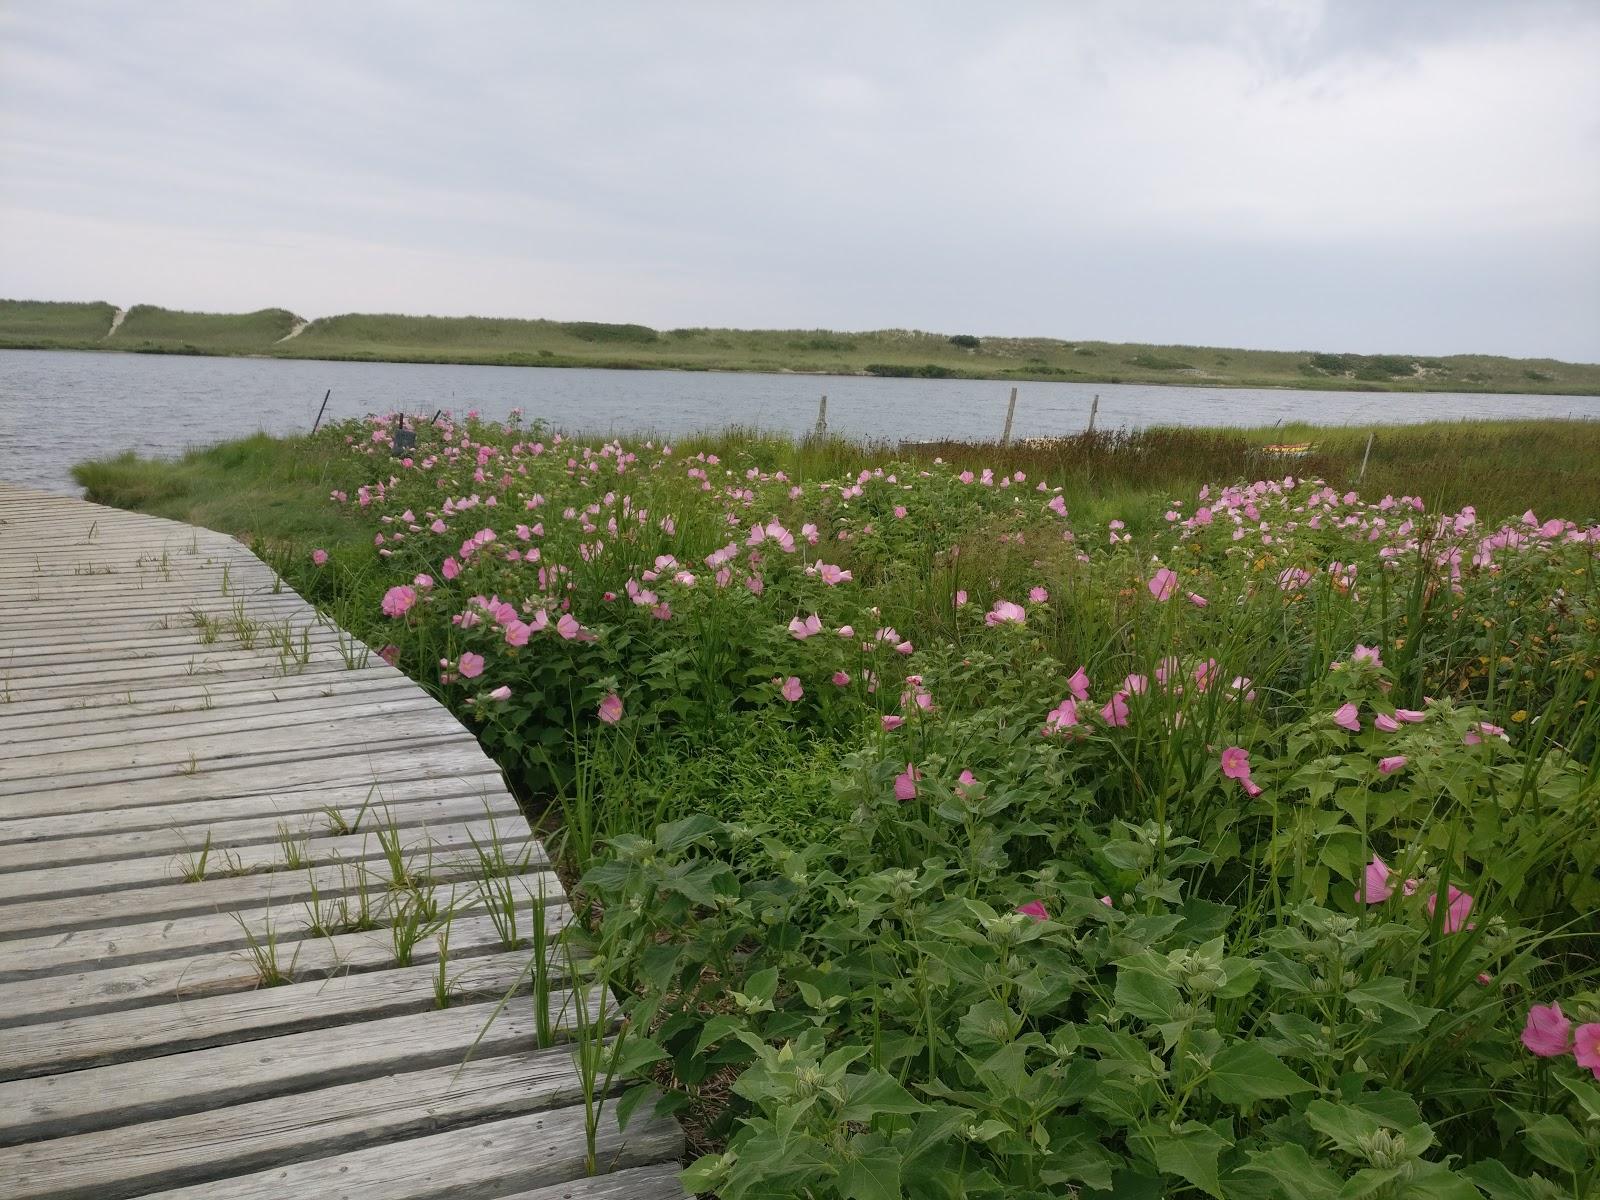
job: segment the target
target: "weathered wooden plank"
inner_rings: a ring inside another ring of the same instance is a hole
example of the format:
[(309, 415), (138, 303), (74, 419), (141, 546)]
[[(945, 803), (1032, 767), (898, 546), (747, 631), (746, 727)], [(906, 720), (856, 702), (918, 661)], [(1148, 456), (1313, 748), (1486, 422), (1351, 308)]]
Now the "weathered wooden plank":
[(214, 752), (181, 764), (161, 760), (147, 765), (116, 765), (94, 770), (64, 772), (52, 778), (0, 779), (0, 797), (19, 797), (18, 804), (51, 804), (62, 792), (105, 785), (124, 787), (153, 783), (160, 785), (187, 778), (201, 777), (201, 789), (207, 791), (213, 786), (207, 777), (216, 772), (240, 770), (261, 771), (282, 765), (303, 764), (326, 758), (343, 759), (361, 758), (375, 765), (392, 755), (468, 743), (471, 736), (457, 726), (456, 731), (428, 730), (395, 737), (392, 728), (385, 732), (372, 731), (364, 738), (355, 732), (338, 741), (257, 751), (225, 742), (211, 748)]
[[(318, 895), (350, 894), (365, 887), (371, 894), (371, 904), (381, 913), (388, 905), (386, 865), (377, 857), (350, 863), (313, 867), (302, 870), (206, 879), (195, 883), (175, 882), (72, 897), (69, 903), (61, 899), (25, 900), (4, 906), (0, 925), (0, 945), (11, 939), (47, 930), (55, 934), (103, 928), (116, 921), (165, 921), (194, 914), (227, 912), (249, 904), (298, 904)], [(453, 880), (471, 876), (480, 869), (471, 846), (430, 854), (418, 852), (410, 869), (433, 880)], [(543, 865), (543, 848), (535, 838), (526, 836), (502, 838), (503, 854), (512, 861), (526, 861), (532, 869)]]
[(269, 796), (277, 792), (320, 786), (330, 789), (375, 787), (383, 781), (424, 778), (447, 779), (482, 773), (487, 762), (480, 749), (467, 738), (451, 738), (398, 747), (404, 754), (386, 757), (387, 747), (375, 747), (366, 752), (304, 758), (277, 756), (208, 765), (205, 771), (194, 775), (163, 773), (150, 779), (113, 779), (29, 795), (26, 804), (13, 800), (0, 808), (17, 816), (41, 816), (149, 806), (153, 810), (182, 802), (232, 796)]
[[(413, 1137), (451, 1126), (549, 1110), (551, 1124), (568, 1125), (560, 1119), (561, 1106), (577, 1103), (583, 1095), (570, 1048), (558, 1047), (546, 1051), (470, 1060), (462, 1066), (433, 1067), (203, 1112), (0, 1149), (0, 1173), (16, 1200), (35, 1197), (117, 1199), (153, 1189), (206, 1181), (325, 1154)], [(565, 1139), (564, 1154), (580, 1161), (584, 1150), (580, 1108), (576, 1138)]]
[[(266, 1036), (436, 1009), (436, 960), (417, 966), (329, 976), (278, 986), (187, 998), (181, 1001), (78, 1015), (8, 1029), (0, 1044), (0, 1079), (16, 1079), (254, 1040)], [(531, 954), (525, 949), (449, 959), (448, 978), (453, 998), (501, 998), (527, 977)]]
[[(269, 900), (222, 911), (144, 919), (130, 915), (89, 928), (63, 931), (55, 928), (0, 942), (0, 980), (154, 961), (200, 951), (247, 948), (251, 937), (283, 936), (310, 926), (309, 893), (292, 899), (279, 895)], [(325, 907), (347, 899), (352, 914), (359, 913), (362, 889), (367, 891), (367, 911), (377, 920), (389, 910), (385, 892), (358, 870), (347, 870), (336, 885), (319, 890), (319, 900)], [(512, 877), (526, 907), (541, 898), (552, 901), (565, 897), (558, 878), (550, 872), (533, 871)], [(441, 885), (437, 894), (442, 906), (476, 894), (477, 885), (469, 868), (454, 872), (436, 869), (432, 876)], [(8, 1017), (0, 1013), (0, 1026)]]
[[(5, 873), (157, 857), (168, 861), (177, 855), (198, 851), (209, 834), (216, 862), (229, 862), (228, 853), (286, 840), (341, 836), (334, 821), (320, 806), (297, 812), (276, 806), (265, 809), (278, 815), (231, 820), (208, 817), (204, 808), (194, 809), (185, 818), (154, 829), (129, 829), (113, 833), (97, 820), (94, 835), (82, 836), (82, 822), (75, 822), (67, 837), (31, 841), (25, 850), (6, 851), (4, 840), (0, 840), (0, 888)], [(447, 824), (492, 816), (506, 827), (520, 814), (514, 802), (502, 794), (456, 789), (461, 795), (428, 797), (411, 802), (375, 801), (361, 823), (371, 826), (380, 820), (401, 827)], [(252, 799), (245, 810), (255, 814), (264, 810), (260, 799)]]
[[(6, 859), (6, 844), (31, 843), (29, 849), (12, 852), (38, 856), (38, 866), (121, 856), (123, 846), (136, 855), (158, 845), (173, 851), (182, 849), (192, 830), (227, 827), (256, 820), (275, 828), (279, 820), (333, 824), (331, 814), (337, 813), (347, 827), (355, 828), (375, 810), (418, 804), (446, 805), (461, 799), (481, 811), (509, 814), (517, 809), (504, 790), (498, 770), (483, 762), (472, 775), (468, 766), (438, 777), (412, 771), (400, 777), (388, 776), (379, 783), (370, 778), (357, 783), (275, 788), (232, 795), (222, 788), (214, 798), (165, 802), (158, 793), (147, 803), (94, 810), (94, 820), (85, 821), (80, 810), (48, 814), (15, 814), (0, 818), (0, 859)], [(59, 846), (59, 858), (53, 858), (48, 842)]]
[(393, 712), (357, 712), (353, 714), (309, 712), (303, 719), (261, 726), (235, 719), (204, 723), (200, 730), (180, 733), (174, 738), (77, 738), (85, 747), (55, 746), (43, 749), (24, 741), (0, 763), (0, 795), (10, 783), (47, 781), (59, 787), (70, 787), (76, 776), (104, 771), (136, 771), (197, 762), (208, 763), (245, 752), (262, 755), (279, 750), (319, 750), (325, 747), (366, 746), (369, 742), (429, 734), (467, 734), (452, 716), (422, 695), (422, 704), (412, 701)]
[[(584, 1178), (585, 1124), (582, 1109), (573, 1106), (414, 1138), (394, 1146), (362, 1149), (172, 1191), (154, 1192), (149, 1200), (335, 1200), (499, 1200), (509, 1189), (546, 1188)], [(625, 1132), (617, 1129), (613, 1114), (603, 1117), (596, 1130), (596, 1155), (603, 1168), (617, 1172), (675, 1157), (681, 1151), (682, 1135), (673, 1122), (643, 1115), (650, 1108), (647, 1101)]]
[(570, 1181), (499, 1196), (496, 1200), (683, 1200), (685, 1192), (678, 1178), (682, 1168), (676, 1163), (666, 1163), (576, 1179)]
[[(540, 1029), (530, 996), (505, 1003), (486, 1001), (272, 1037), (162, 1057), (81, 1070), (44, 1078), (0, 1082), (0, 1147), (189, 1114), (315, 1088), (331, 1079), (352, 1083), (391, 1073), (409, 1073), (431, 1067), (450, 1066), (539, 1047)], [(580, 994), (556, 987), (546, 995), (547, 1025), (564, 1040), (578, 1025), (578, 1003), (584, 1003), (591, 1022), (600, 1015), (596, 993)]]
[[(480, 845), (488, 850), (496, 837), (523, 826), (520, 819), (485, 820), (481, 809), (464, 820), (435, 824), (404, 824), (392, 810), (376, 813), (364, 829), (348, 834), (295, 838), (228, 846), (204, 830), (191, 831), (187, 845), (176, 854), (70, 866), (0, 871), (0, 922), (10, 910), (6, 906), (35, 900), (60, 899), (173, 885), (202, 887), (221, 877), (298, 872), (319, 865), (376, 865), (394, 852), (415, 864), (416, 871), (425, 872), (432, 854), (443, 863)], [(387, 872), (378, 868), (373, 874), (386, 878)]]

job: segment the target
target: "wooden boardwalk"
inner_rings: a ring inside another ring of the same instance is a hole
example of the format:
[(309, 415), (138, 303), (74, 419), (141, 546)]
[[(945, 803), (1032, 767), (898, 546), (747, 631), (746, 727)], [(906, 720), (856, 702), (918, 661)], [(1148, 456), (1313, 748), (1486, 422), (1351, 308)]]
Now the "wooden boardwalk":
[[(0, 1193), (7, 1197), (426, 1198), (676, 1198), (680, 1130), (642, 1109), (622, 1134), (607, 1110), (597, 1130), (601, 1176), (585, 1176), (586, 1120), (571, 1048), (559, 1039), (577, 1003), (552, 965), (547, 1020), (535, 1020), (533, 991), (521, 991), (489, 1022), (508, 989), (528, 986), (531, 950), (515, 947), (537, 918), (553, 932), (568, 916), (560, 886), (496, 770), (467, 731), (417, 686), (327, 622), (232, 538), (180, 524), (0, 485)], [(507, 937), (478, 853), (497, 845), (515, 869), (518, 932)], [(438, 923), (406, 952), (405, 928), (433, 905), (450, 913), (442, 979)]]

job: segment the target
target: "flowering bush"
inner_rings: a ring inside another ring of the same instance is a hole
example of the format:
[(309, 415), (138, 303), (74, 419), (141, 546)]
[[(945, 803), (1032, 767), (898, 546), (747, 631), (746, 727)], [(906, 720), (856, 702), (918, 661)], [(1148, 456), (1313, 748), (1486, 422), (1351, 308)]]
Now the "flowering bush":
[(468, 419), (415, 426), (417, 446), (391, 457), (392, 418), (335, 429), (350, 477), (332, 498), (372, 531), (373, 556), (299, 554), (297, 581), (467, 716), (528, 798), (555, 796), (564, 818), (562, 850), (599, 906), (587, 936), (626, 1005), (670, 1106), (695, 1108), (716, 1142), (688, 1177), (725, 1197), (1136, 1195), (1514, 1197), (1581, 1195), (1600, 1184), (1600, 1007), (1582, 985), (1597, 948), (1598, 528), (1534, 516), (1485, 528), (1470, 509), (1434, 517), (1415, 496), (1368, 501), (1319, 481), (1265, 480), (1152, 501), (1101, 521), (1078, 520), (1063, 488), (1015, 472), (898, 464), (811, 476), (755, 441), (737, 462), (648, 442), (585, 442)]

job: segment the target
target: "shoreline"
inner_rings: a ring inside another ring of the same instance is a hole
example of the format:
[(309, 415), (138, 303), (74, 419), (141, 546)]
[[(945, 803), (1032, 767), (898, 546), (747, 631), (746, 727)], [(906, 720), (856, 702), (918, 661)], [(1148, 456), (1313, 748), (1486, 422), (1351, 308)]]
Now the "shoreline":
[(536, 358), (518, 351), (502, 356), (336, 353), (268, 353), (201, 348), (127, 347), (88, 342), (81, 344), (37, 343), (0, 339), (0, 351), (59, 352), (195, 358), (235, 358), (265, 361), (497, 367), (523, 369), (665, 372), (692, 374), (795, 376), (822, 379), (898, 379), (922, 383), (949, 381), (1013, 383), (1046, 383), (1260, 391), (1310, 391), (1348, 394), (1558, 396), (1600, 400), (1600, 392), (1580, 388), (1540, 387), (1531, 382), (1514, 390), (1452, 381), (1436, 386), (1405, 380), (1387, 382), (1308, 377), (1297, 381), (1255, 379), (1177, 378), (1139, 375), (1011, 371), (997, 373), (952, 369), (938, 375), (884, 374), (866, 370), (815, 369), (758, 365), (701, 365), (661, 361)]

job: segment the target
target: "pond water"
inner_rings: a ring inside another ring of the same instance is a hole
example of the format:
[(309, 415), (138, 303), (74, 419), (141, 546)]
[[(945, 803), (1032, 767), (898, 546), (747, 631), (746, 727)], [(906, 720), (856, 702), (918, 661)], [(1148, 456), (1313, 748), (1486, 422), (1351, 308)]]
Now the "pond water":
[[(827, 393), (830, 431), (864, 439), (998, 438), (1012, 385), (1002, 381), (890, 379), (868, 377), (532, 368), (170, 356), (56, 351), (0, 351), (0, 480), (23, 486), (74, 492), (69, 468), (76, 462), (126, 451), (162, 456), (260, 430), (278, 434), (310, 429), (326, 391), (331, 389), (325, 421), (389, 410), (478, 409), (485, 417), (502, 417), (515, 407), (558, 428), (593, 433), (649, 431), (675, 435), (738, 424), (798, 434), (814, 426), (820, 394)], [(1013, 430), (1016, 438), (1069, 433), (1085, 428), (1094, 395), (1099, 394), (1098, 426), (1200, 425), (1271, 425), (1281, 420), (1334, 424), (1464, 418), (1600, 416), (1600, 397), (1385, 393), (1021, 382)]]

